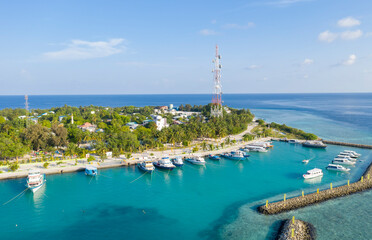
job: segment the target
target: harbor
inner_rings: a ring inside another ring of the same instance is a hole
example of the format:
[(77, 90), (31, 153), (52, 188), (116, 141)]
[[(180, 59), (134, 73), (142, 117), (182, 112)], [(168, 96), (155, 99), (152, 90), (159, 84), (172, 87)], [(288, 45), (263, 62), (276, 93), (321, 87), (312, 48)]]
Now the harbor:
[[(351, 183), (349, 179), (346, 185), (339, 186), (334, 188), (331, 182), (329, 189), (321, 190), (317, 189), (316, 192), (305, 194), (302, 190), (302, 195), (297, 197), (286, 198), (286, 194), (282, 195), (284, 196), (282, 201), (279, 201), (270, 203), (266, 200), (266, 204), (258, 207), (259, 212), (267, 215), (276, 214), (301, 208), (314, 204), (320, 203), (328, 200), (337, 198), (368, 190), (372, 188), (372, 161), (358, 181)], [(329, 170), (329, 166), (335, 167), (336, 166), (342, 167), (341, 165), (329, 164), (327, 168)], [(321, 178), (323, 174), (319, 175), (314, 175), (313, 179)], [(317, 174), (314, 172), (308, 171), (309, 174)], [(355, 151), (344, 150), (347, 152), (353, 152)], [(344, 169), (351, 170), (346, 168), (343, 168), (342, 171), (346, 171)], [(316, 169), (321, 172), (323, 172), (319, 169)], [(342, 145), (340, 144), (334, 144), (337, 145)], [(340, 159), (336, 157), (335, 159)], [(334, 159), (333, 163), (336, 161)], [(351, 146), (346, 144), (344, 145)]]

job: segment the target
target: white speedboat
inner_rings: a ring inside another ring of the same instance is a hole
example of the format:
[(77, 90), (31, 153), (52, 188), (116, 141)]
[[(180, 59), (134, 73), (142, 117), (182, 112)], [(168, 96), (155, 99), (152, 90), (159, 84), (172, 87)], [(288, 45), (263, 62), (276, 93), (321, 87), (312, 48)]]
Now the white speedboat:
[(156, 169), (155, 168), (152, 162), (153, 161), (148, 160), (144, 161), (138, 164), (138, 168), (143, 171), (148, 172), (152, 172)]
[(313, 178), (322, 177), (323, 175), (323, 173), (321, 169), (315, 168), (311, 170), (308, 170), (306, 174), (303, 174), (303, 176), (305, 179), (309, 179)]
[(345, 167), (341, 165), (333, 164), (329, 164), (326, 169), (329, 170), (335, 171), (346, 172), (350, 171), (350, 169)]
[(199, 156), (191, 156), (193, 157), (189, 157), (185, 159), (187, 161), (193, 164), (198, 165), (205, 165), (205, 163), (206, 163), (204, 158)]
[(344, 150), (343, 152), (355, 155), (355, 156), (360, 157), (361, 155), (362, 154), (357, 153), (354, 151), (348, 150)]
[(153, 163), (155, 167), (157, 167), (163, 169), (173, 170), (176, 166), (171, 162), (169, 157), (163, 157), (163, 158)]
[(356, 161), (356, 158), (354, 158), (348, 155), (339, 154), (339, 156), (338, 154), (336, 158), (343, 158), (347, 159), (351, 161)]
[(44, 185), (46, 180), (45, 179), (45, 175), (40, 173), (40, 171), (36, 170), (33, 170), (29, 171), (27, 179), (27, 184), (25, 185), (35, 193), (38, 190)]
[(178, 156), (172, 159), (172, 163), (177, 167), (180, 167), (184, 165), (184, 163), (182, 157)]
[(301, 141), (294, 139), (290, 139), (289, 138), (288, 143), (298, 144), (302, 142)]
[(305, 164), (309, 163), (310, 160), (309, 159), (306, 159), (302, 160), (302, 163), (306, 163)]
[(356, 163), (353, 161), (351, 161), (345, 158), (336, 158), (331, 162), (334, 164), (350, 165), (354, 165)]
[(338, 155), (345, 156), (347, 156), (352, 158), (356, 158), (355, 159), (359, 157), (360, 156), (350, 152), (342, 152)]

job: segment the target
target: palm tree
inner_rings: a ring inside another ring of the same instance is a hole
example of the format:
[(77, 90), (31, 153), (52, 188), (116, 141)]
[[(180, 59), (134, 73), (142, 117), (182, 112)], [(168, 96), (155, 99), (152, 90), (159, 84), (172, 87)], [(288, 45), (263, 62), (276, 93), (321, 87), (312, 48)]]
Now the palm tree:
[(207, 144), (204, 140), (201, 145), (201, 146), (203, 150), (203, 151), (207, 150)]

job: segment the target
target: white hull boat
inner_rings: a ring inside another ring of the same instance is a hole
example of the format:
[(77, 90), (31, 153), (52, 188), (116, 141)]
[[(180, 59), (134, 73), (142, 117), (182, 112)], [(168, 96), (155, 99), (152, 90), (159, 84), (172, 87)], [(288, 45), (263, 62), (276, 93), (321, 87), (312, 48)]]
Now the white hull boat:
[(205, 162), (204, 158), (200, 157), (189, 157), (191, 158), (186, 158), (185, 160), (193, 164), (198, 165), (205, 165), (206, 162)]
[(34, 193), (38, 190), (43, 186), (44, 186), (46, 180), (45, 179), (45, 175), (40, 173), (38, 170), (33, 170), (28, 173), (27, 182), (26, 186)]
[(308, 170), (306, 174), (303, 174), (303, 176), (305, 179), (309, 179), (321, 177), (323, 176), (323, 173), (321, 169), (315, 168), (311, 170)]
[(345, 167), (341, 165), (333, 164), (329, 164), (326, 169), (331, 171), (346, 172), (350, 171), (350, 169)]

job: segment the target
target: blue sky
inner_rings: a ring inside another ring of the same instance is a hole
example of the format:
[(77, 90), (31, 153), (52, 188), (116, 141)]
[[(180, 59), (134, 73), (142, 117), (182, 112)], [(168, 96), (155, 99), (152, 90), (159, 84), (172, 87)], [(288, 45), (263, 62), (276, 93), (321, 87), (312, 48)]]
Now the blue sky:
[(372, 0), (281, 0), (231, 1), (110, 1), (67, 1), (1, 1), (0, 6), (0, 94), (119, 94), (212, 93), (212, 60), (217, 43), (222, 57), (222, 85), (224, 93), (273, 93), (316, 92), (372, 92)]

